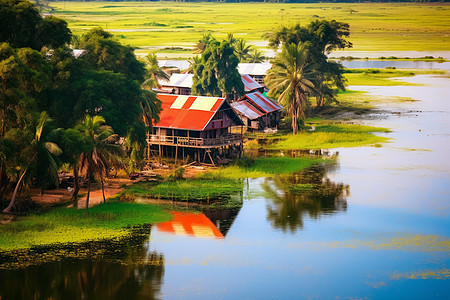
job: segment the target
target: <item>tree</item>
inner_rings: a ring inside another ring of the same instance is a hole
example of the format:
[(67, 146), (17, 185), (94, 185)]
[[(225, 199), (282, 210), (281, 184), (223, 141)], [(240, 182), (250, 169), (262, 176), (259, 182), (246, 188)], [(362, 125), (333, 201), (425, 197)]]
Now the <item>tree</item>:
[(339, 89), (345, 90), (345, 79), (343, 76), (343, 67), (337, 63), (328, 61), (327, 55), (332, 51), (338, 49), (343, 49), (352, 47), (352, 43), (347, 40), (350, 34), (349, 24), (332, 20), (316, 20), (303, 27), (298, 24), (288, 27), (282, 27), (274, 33), (269, 35), (269, 46), (276, 49), (282, 44), (288, 44), (292, 43), (296, 44), (309, 43), (309, 55), (311, 63), (317, 64), (317, 78), (316, 101), (317, 107), (322, 107), (327, 102), (331, 102), (336, 101), (335, 95)]
[(46, 112), (42, 112), (39, 116), (33, 133), (34, 137), (31, 141), (28, 146), (21, 150), (21, 154), (25, 162), (20, 168), (20, 174), (9, 205), (2, 212), (9, 213), (13, 207), (19, 191), (26, 179), (27, 174), (30, 179), (33, 175), (37, 179), (41, 186), (41, 190), (46, 187), (43, 185), (49, 182), (57, 184), (58, 180), (58, 165), (55, 157), (61, 154), (61, 150), (57, 144), (51, 141), (56, 132), (48, 127), (51, 120)]
[(194, 74), (192, 90), (194, 94), (201, 95), (221, 96), (225, 97), (230, 94), (235, 93), (239, 96), (244, 95), (244, 88), (241, 77), (237, 69), (239, 60), (234, 53), (234, 49), (227, 41), (217, 42), (219, 41), (214, 41), (206, 48), (198, 62), (193, 66)]
[(84, 135), (86, 148), (81, 154), (79, 159), (78, 166), (80, 173), (83, 173), (87, 175), (88, 183), (88, 192), (86, 202), (86, 210), (89, 205), (89, 201), (91, 182), (95, 175), (100, 177), (104, 202), (105, 200), (103, 179), (107, 174), (112, 165), (121, 163), (119, 157), (121, 153), (121, 147), (113, 142), (116, 136), (110, 126), (104, 125), (105, 119), (101, 116), (92, 116), (86, 115), (84, 120), (79, 123), (75, 129)]
[(42, 18), (38, 11), (31, 2), (23, 0), (0, 0), (0, 42), (8, 42), (12, 47), (17, 48), (29, 47), (36, 50), (40, 50), (44, 46), (56, 48), (70, 42), (71, 38), (71, 33), (65, 21), (52, 16), (48, 18)]
[(237, 40), (236, 41), (233, 45), (234, 47), (235, 53), (240, 62), (245, 62), (249, 59), (252, 48), (252, 46), (251, 45), (247, 45), (246, 41), (242, 38), (241, 38)]
[(151, 89), (152, 88), (160, 88), (159, 80), (169, 80), (170, 76), (160, 67), (159, 68), (157, 57), (155, 53), (151, 53), (146, 56), (146, 61), (147, 69), (146, 78), (147, 78), (142, 85), (144, 88), (147, 87)]
[(272, 68), (268, 72), (266, 79), (266, 83), (270, 90), (269, 96), (277, 97), (279, 102), (283, 104), (292, 118), (292, 124), (293, 134), (297, 134), (298, 130), (298, 118), (305, 118), (305, 112), (309, 106), (309, 102), (308, 97), (312, 95), (316, 92), (315, 81), (317, 74), (315, 67), (317, 66), (311, 63), (309, 57), (309, 46), (306, 42), (298, 45), (294, 44), (284, 45), (281, 52), (277, 54), (273, 62)]
[(208, 45), (215, 41), (215, 38), (210, 34), (212, 33), (206, 33), (208, 34), (203, 34), (202, 38), (198, 41), (194, 48), (194, 54), (200, 54), (204, 52)]
[(108, 70), (125, 75), (125, 77), (131, 81), (136, 80), (140, 83), (144, 82), (145, 74), (145, 65), (136, 59), (133, 48), (120, 44), (120, 42), (116, 41), (111, 33), (104, 31), (102, 28), (98, 27), (92, 29), (82, 36), (76, 46), (81, 49), (85, 49), (86, 53), (79, 59), (96, 70)]
[(264, 61), (265, 59), (265, 57), (261, 51), (255, 48), (249, 53), (249, 55), (247, 61), (251, 63), (260, 63)]

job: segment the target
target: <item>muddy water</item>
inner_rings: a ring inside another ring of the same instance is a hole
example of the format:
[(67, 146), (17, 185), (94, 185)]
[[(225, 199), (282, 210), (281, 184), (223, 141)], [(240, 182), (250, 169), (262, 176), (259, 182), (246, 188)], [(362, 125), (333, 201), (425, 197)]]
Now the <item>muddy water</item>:
[[(350, 87), (378, 94), (411, 97), (421, 101), (393, 104), (387, 107), (392, 113), (380, 112), (366, 124), (393, 128), (393, 132), (385, 134), (393, 140), (379, 148), (371, 147), (332, 149), (339, 152), (338, 165), (333, 167), (318, 167), (307, 172), (280, 177), (244, 180), (243, 207), (228, 210), (206, 210), (199, 214), (176, 212), (172, 221), (146, 228), (136, 239), (103, 245), (89, 244), (67, 249), (37, 249), (29, 267), (18, 268), (13, 264), (6, 270), (0, 270), (0, 298), (5, 299), (53, 298), (58, 299), (124, 299), (307, 299), (449, 299), (450, 259), (450, 79), (427, 76), (404, 79), (428, 84), (420, 87)], [(11, 257), (0, 259), (0, 265), (17, 258)]]

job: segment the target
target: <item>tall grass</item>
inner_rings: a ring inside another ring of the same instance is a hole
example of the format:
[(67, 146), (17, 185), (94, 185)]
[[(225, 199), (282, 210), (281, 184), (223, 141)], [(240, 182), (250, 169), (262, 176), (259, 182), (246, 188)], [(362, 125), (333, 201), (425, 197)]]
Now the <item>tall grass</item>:
[(65, 243), (76, 243), (99, 240), (120, 238), (130, 234), (131, 227), (152, 223), (156, 223), (170, 220), (171, 215), (158, 206), (129, 203), (107, 203), (98, 205), (87, 210), (80, 210), (73, 208), (58, 208), (42, 214), (22, 217), (11, 223), (0, 226), (0, 251), (5, 251), (15, 249), (22, 249), (37, 246)]

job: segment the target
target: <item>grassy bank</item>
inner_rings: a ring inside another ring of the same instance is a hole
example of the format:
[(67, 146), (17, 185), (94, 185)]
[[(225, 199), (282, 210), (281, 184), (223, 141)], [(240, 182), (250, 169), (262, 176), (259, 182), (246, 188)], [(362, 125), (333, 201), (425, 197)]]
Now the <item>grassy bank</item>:
[(203, 179), (191, 179), (172, 181), (167, 181), (158, 183), (144, 182), (140, 182), (127, 187), (122, 193), (122, 198), (134, 198), (139, 197), (180, 201), (196, 201), (194, 202), (209, 200), (226, 200), (232, 195), (241, 192), (243, 188), (243, 185), (241, 181), (222, 178), (213, 180), (205, 178)]
[(308, 3), (301, 4), (265, 3), (184, 3), (163, 1), (165, 2), (51, 2), (50, 5), (55, 8), (53, 14), (68, 21), (70, 29), (77, 35), (95, 26), (101, 26), (107, 30), (112, 30), (123, 43), (153, 51), (158, 46), (192, 46), (201, 38), (202, 34), (209, 31), (218, 37), (225, 37), (228, 32), (232, 32), (238, 37), (243, 37), (252, 42), (264, 42), (263, 35), (280, 26), (299, 22), (304, 25), (311, 21), (324, 18), (347, 22), (351, 25), (351, 38), (355, 51), (377, 51), (406, 50), (415, 51), (448, 51), (450, 20), (450, 5), (443, 3)]
[(0, 225), (0, 251), (6, 251), (16, 249), (24, 249), (38, 246), (67, 243), (81, 243), (81, 242), (121, 238), (129, 235), (131, 231), (131, 227), (145, 224), (162, 222), (170, 220), (171, 215), (158, 206), (129, 203), (107, 203), (98, 205), (87, 210), (80, 210), (73, 208), (57, 208), (45, 213), (21, 217), (11, 223)]
[(395, 69), (345, 69), (344, 75), (347, 80), (347, 85), (361, 85), (384, 86), (416, 86), (421, 84), (412, 83), (399, 80), (394, 80), (391, 78), (406, 77), (411, 77), (416, 75), (420, 75), (431, 74), (440, 75), (445, 74), (445, 71), (439, 70), (421, 70), (413, 69), (415, 70)]
[(270, 177), (274, 175), (279, 175), (292, 173), (300, 171), (317, 164), (334, 162), (329, 158), (317, 158), (304, 156), (306, 157), (266, 157), (268, 158), (260, 157), (253, 160), (250, 158), (243, 158), (250, 161), (245, 163), (247, 166), (232, 165), (212, 170), (204, 175), (204, 177), (221, 178), (247, 178)]
[(297, 135), (287, 134), (268, 135), (260, 134), (251, 137), (254, 139), (247, 143), (247, 147), (255, 149), (284, 150), (293, 150), (326, 149), (344, 147), (371, 146), (377, 146), (381, 143), (389, 141), (389, 138), (374, 135), (373, 133), (378, 132), (386, 133), (391, 131), (389, 129), (380, 127), (375, 127), (356, 124), (343, 123), (339, 121), (324, 120), (316, 118), (305, 121), (305, 125), (312, 129), (309, 131), (300, 131)]

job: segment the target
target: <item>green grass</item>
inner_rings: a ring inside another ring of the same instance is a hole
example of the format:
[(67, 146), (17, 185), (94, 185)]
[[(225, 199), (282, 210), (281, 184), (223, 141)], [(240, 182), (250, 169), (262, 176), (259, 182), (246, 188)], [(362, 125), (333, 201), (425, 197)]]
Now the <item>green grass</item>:
[(73, 208), (60, 208), (54, 209), (46, 213), (20, 217), (12, 223), (0, 225), (0, 251), (7, 251), (15, 249), (24, 249), (38, 246), (68, 243), (78, 243), (108, 239), (115, 239), (124, 237), (130, 234), (132, 227), (152, 223), (156, 223), (170, 220), (171, 215), (158, 206), (129, 203), (122, 203), (112, 202), (98, 205), (87, 210), (80, 210)]
[(296, 135), (289, 134), (280, 136), (273, 143), (269, 143), (265, 148), (272, 149), (326, 149), (344, 147), (353, 147), (370, 145), (377, 146), (381, 143), (388, 142), (389, 138), (378, 136), (371, 133), (380, 132), (386, 133), (391, 131), (386, 128), (368, 126), (356, 124), (352, 124), (316, 119), (311, 119), (306, 122), (306, 125), (315, 127), (315, 130), (311, 132), (303, 131)]
[(362, 85), (385, 86), (396, 86), (400, 85), (405, 86), (417, 86), (422, 84), (411, 83), (398, 80), (393, 80), (390, 78), (405, 77), (411, 77), (416, 75), (429, 74), (438, 74), (440, 75), (445, 74), (445, 71), (439, 70), (410, 70), (400, 69), (402, 70), (394, 69), (346, 69), (344, 75), (348, 82), (346, 83), (349, 85)]
[(163, 1), (165, 2), (108, 2), (108, 6), (103, 2), (53, 2), (49, 5), (55, 8), (53, 14), (68, 21), (70, 29), (77, 35), (95, 26), (101, 26), (106, 30), (114, 30), (114, 34), (120, 35), (121, 42), (137, 47), (143, 48), (155, 46), (193, 46), (201, 37), (203, 33), (210, 31), (218, 38), (225, 37), (228, 32), (233, 32), (236, 37), (243, 37), (250, 42), (257, 42), (265, 40), (262, 36), (280, 26), (299, 22), (304, 25), (311, 21), (324, 18), (347, 22), (350, 24), (351, 32), (350, 40), (354, 43), (354, 51), (390, 51), (394, 50), (429, 51), (447, 51), (450, 40), (450, 6), (446, 3), (327, 3), (284, 4), (280, 3), (184, 3)]
[(129, 196), (180, 201), (195, 201), (212, 200), (227, 199), (232, 195), (241, 192), (243, 188), (242, 182), (237, 180), (227, 179), (212, 179), (205, 178), (201, 179), (192, 179), (173, 181), (168, 181), (157, 183), (140, 182), (127, 187), (122, 193)]
[(274, 175), (288, 174), (300, 171), (317, 164), (332, 162), (332, 159), (307, 157), (299, 157), (295, 158), (289, 157), (269, 157), (265, 158), (263, 157), (257, 158), (251, 166), (247, 167), (240, 167), (237, 165), (222, 167), (211, 171), (203, 176), (215, 178), (247, 178), (270, 177)]

